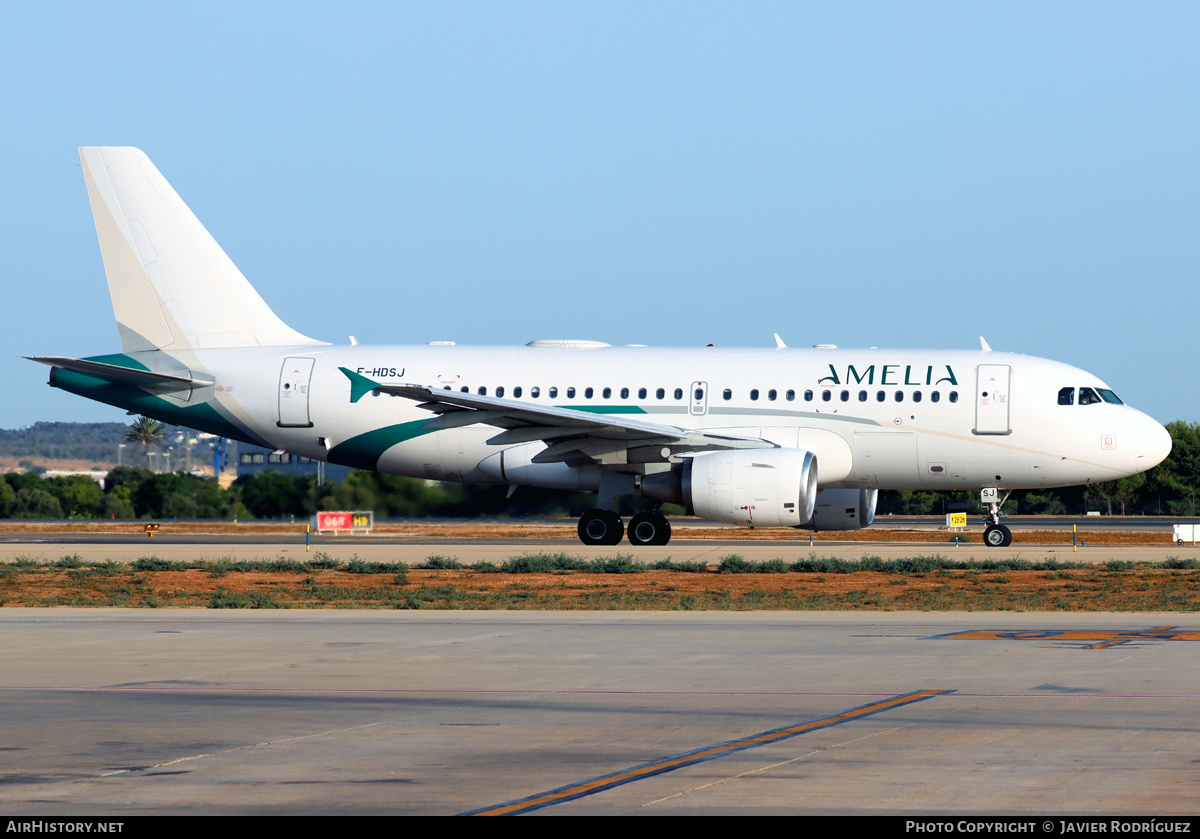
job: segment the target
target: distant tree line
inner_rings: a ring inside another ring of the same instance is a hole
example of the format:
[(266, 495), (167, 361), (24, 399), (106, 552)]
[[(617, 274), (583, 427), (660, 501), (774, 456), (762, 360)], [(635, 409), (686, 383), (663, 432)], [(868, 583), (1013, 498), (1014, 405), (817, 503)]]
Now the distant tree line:
[[(181, 472), (155, 473), (140, 467), (121, 466), (110, 471), (103, 486), (82, 475), (47, 478), (31, 473), (8, 473), (0, 478), (0, 518), (162, 518), (201, 519), (212, 518), (273, 519), (309, 516), (318, 510), (373, 510), (379, 518), (455, 518), (577, 515), (596, 504), (594, 494), (561, 492), (522, 487), (509, 499), (507, 487), (440, 483), (363, 471), (352, 471), (345, 480), (317, 486), (314, 477), (268, 471), (240, 478), (226, 491), (213, 480)], [(1011, 514), (1081, 514), (1090, 509), (1120, 515), (1123, 503), (1126, 515), (1200, 515), (1200, 424), (1177, 421), (1166, 426), (1174, 441), (1171, 456), (1149, 472), (1112, 482), (1084, 487), (1013, 492), (1003, 510)], [(911, 492), (881, 491), (877, 514), (941, 515), (949, 502), (961, 501), (979, 510), (978, 492)], [(640, 509), (640, 500), (629, 496), (616, 501), (618, 511), (627, 516)], [(678, 515), (682, 509), (668, 505), (665, 512)]]
[[(16, 457), (28, 471), (39, 471), (24, 461), (33, 459), (89, 461), (101, 467), (122, 459), (127, 464), (140, 463), (148, 466), (150, 456), (160, 456), (165, 446), (176, 446), (175, 458), (183, 457), (188, 449), (188, 440), (196, 438), (196, 432), (186, 429), (170, 427), (142, 418), (137, 422), (154, 423), (158, 428), (158, 439), (152, 442), (144, 441), (138, 446), (129, 436), (132, 427), (118, 422), (104, 423), (40, 422), (23, 429), (0, 429), (0, 456)], [(190, 447), (193, 463), (208, 463), (212, 456), (211, 443), (205, 439)], [(177, 465), (183, 465), (182, 461), (176, 460)]]
[(23, 458), (34, 457), (53, 459), (87, 460), (99, 463), (111, 463), (116, 459), (118, 444), (123, 442), (128, 426), (118, 422), (103, 423), (39, 422), (25, 429), (0, 429), (0, 454)]
[(224, 518), (257, 519), (306, 518), (318, 510), (374, 510), (379, 517), (396, 518), (562, 515), (576, 515), (596, 503), (583, 494), (522, 488), (513, 498), (506, 498), (507, 487), (430, 483), (422, 480), (361, 471), (351, 472), (345, 480), (318, 487), (313, 476), (285, 474), (271, 470), (237, 479), (227, 491), (214, 480), (181, 472), (156, 473), (144, 468), (123, 466), (110, 470), (102, 486), (83, 474), (46, 478), (32, 472), (4, 474), (0, 479), (0, 518), (93, 518), (104, 519), (159, 518), (201, 519)]

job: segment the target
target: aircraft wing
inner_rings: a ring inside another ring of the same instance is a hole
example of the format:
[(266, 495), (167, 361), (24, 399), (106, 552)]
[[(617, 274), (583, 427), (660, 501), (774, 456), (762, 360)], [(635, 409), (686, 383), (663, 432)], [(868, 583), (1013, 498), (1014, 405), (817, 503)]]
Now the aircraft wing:
[[(641, 462), (679, 459), (702, 451), (733, 449), (776, 448), (775, 444), (762, 439), (719, 435), (644, 420), (625, 414), (602, 413), (471, 394), (411, 384), (391, 385), (378, 384), (345, 368), (339, 368), (351, 380), (351, 402), (357, 402), (364, 394), (374, 391), (410, 399), (437, 415), (424, 424), (425, 429), (441, 430), (480, 424), (490, 425), (504, 430), (487, 441), (491, 445), (509, 445), (541, 440), (549, 446), (532, 459), (534, 463), (565, 462), (574, 464), (590, 460), (605, 463)], [(632, 450), (642, 450), (629, 460)]]

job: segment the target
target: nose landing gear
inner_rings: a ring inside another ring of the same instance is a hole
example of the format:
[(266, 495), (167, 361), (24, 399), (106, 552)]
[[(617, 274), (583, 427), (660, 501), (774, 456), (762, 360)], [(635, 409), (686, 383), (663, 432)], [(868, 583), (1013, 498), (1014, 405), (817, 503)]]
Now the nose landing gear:
[(1006, 525), (994, 524), (987, 527), (984, 534), (984, 542), (990, 547), (1006, 547), (1010, 545), (1012, 540), (1012, 535), (1010, 530)]
[(990, 547), (1008, 547), (1012, 541), (1012, 534), (1010, 529), (999, 522), (1000, 516), (1000, 508), (1010, 493), (1007, 492), (1002, 500), (996, 501), (999, 490), (994, 488), (989, 488), (982, 491), (982, 499), (988, 509), (985, 515), (985, 522), (987, 526), (984, 533), (984, 542)]

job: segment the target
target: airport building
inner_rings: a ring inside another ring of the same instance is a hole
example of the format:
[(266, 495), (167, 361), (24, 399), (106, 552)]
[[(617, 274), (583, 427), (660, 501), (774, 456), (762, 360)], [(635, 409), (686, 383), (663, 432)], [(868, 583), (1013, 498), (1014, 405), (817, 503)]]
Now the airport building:
[(351, 467), (328, 463), (284, 452), (280, 452), (246, 443), (237, 443), (237, 477), (256, 474), (268, 470), (274, 470), (285, 474), (298, 475), (314, 475), (324, 481), (342, 481), (351, 470)]

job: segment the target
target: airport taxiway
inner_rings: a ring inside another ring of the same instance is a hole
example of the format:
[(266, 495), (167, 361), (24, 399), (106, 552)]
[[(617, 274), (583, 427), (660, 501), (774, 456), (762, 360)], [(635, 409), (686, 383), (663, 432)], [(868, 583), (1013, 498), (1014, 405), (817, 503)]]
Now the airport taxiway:
[(615, 613), (98, 610), (0, 608), (0, 810), (40, 814), (447, 814), (538, 807), (541, 814), (791, 813), (992, 814), (1193, 814), (1200, 750), (1200, 687), (1195, 616), (1175, 614), (919, 613)]

